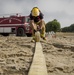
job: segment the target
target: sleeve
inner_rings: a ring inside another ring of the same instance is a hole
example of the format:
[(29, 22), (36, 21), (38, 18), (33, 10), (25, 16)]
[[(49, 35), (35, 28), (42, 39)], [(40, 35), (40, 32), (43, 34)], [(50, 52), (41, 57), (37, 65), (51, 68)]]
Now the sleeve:
[(33, 20), (33, 17), (31, 13), (30, 14), (30, 19)]
[(41, 12), (40, 14), (40, 19), (43, 19), (43, 15), (44, 16)]

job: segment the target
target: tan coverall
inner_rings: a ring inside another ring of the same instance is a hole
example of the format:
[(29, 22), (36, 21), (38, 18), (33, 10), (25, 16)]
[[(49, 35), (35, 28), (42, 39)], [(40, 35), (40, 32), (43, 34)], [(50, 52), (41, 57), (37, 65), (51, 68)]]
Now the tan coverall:
[(41, 30), (40, 34), (41, 38), (44, 38), (45, 36), (45, 24), (44, 20), (40, 20), (40, 21), (36, 23), (32, 20), (31, 19), (30, 23), (32, 30), (32, 34), (33, 38), (35, 38), (35, 34), (34, 30), (38, 31), (37, 30), (37, 24), (39, 26)]

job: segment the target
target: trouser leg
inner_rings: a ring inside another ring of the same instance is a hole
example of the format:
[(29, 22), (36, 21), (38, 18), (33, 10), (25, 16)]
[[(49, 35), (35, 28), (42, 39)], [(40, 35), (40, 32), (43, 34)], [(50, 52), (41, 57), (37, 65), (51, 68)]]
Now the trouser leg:
[(33, 22), (35, 21), (30, 21), (30, 23), (32, 30), (32, 36), (34, 40), (35, 36), (35, 32), (37, 29), (37, 27), (35, 23)]
[(42, 38), (45, 37), (45, 22), (43, 20), (40, 22), (41, 28), (41, 36)]

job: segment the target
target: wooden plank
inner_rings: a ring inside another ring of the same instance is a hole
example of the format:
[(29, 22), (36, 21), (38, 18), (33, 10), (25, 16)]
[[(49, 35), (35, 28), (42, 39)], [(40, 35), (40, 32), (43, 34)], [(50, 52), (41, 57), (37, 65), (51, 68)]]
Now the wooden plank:
[(30, 68), (28, 75), (48, 75), (47, 72), (46, 64), (44, 55), (43, 54), (42, 47), (40, 42), (36, 42), (35, 53), (33, 59), (33, 61)]
[(35, 40), (36, 42), (40, 42), (40, 32), (38, 31), (36, 32), (35, 33)]

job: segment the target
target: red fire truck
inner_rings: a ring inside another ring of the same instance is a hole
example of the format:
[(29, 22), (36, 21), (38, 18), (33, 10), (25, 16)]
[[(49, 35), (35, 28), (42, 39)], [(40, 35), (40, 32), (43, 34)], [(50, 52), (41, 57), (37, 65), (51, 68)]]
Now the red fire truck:
[(16, 34), (16, 36), (26, 36), (24, 35), (31, 36), (32, 34), (32, 32), (31, 27), (29, 23), (30, 19), (29, 16), (23, 16), (16, 14), (17, 15), (12, 15), (8, 17), (3, 17), (5, 16), (1, 17), (0, 18), (0, 34), (5, 35), (3, 36), (7, 36), (12, 33), (12, 34)]

